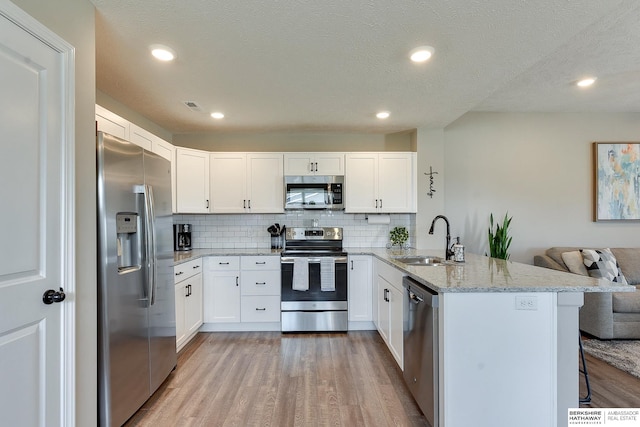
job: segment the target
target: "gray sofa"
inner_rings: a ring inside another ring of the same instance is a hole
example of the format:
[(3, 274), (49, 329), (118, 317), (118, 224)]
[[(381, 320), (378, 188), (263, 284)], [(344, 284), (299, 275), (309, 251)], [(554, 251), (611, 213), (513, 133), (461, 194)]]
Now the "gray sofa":
[[(580, 329), (585, 332), (601, 339), (640, 339), (640, 292), (621, 292), (617, 293), (584, 293), (584, 305), (580, 310)], [(629, 284), (640, 290), (640, 248), (610, 248)], [(562, 254), (577, 251), (583, 248), (575, 247), (554, 247), (547, 250), (544, 255), (535, 255), (534, 265), (569, 272), (570, 268), (565, 263)], [(574, 264), (571, 268), (573, 273), (587, 275), (586, 271), (579, 272)], [(568, 259), (568, 254), (564, 256)]]

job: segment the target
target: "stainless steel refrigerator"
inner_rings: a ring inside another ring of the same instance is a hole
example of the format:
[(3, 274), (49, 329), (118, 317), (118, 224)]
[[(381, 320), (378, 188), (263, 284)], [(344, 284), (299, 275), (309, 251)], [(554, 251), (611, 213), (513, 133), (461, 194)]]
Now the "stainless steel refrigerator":
[(157, 155), (116, 137), (98, 131), (97, 138), (98, 281), (99, 418), (101, 426), (120, 426), (137, 411), (162, 383), (176, 366), (175, 317), (175, 295), (173, 277), (173, 255), (170, 162)]

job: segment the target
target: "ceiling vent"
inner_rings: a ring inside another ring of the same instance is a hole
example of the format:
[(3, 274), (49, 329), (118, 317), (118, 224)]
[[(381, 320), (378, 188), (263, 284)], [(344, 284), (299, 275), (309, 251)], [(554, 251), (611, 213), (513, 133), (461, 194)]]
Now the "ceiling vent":
[(184, 104), (191, 110), (195, 112), (201, 112), (203, 111), (201, 107), (194, 101), (184, 101)]

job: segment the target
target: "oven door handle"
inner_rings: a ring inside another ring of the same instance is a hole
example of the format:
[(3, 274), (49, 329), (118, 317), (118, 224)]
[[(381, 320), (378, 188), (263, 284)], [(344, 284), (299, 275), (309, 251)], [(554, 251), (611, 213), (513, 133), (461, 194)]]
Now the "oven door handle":
[[(321, 263), (321, 259), (333, 259), (335, 264), (347, 264), (347, 256), (343, 257), (306, 257), (309, 263)], [(301, 257), (281, 257), (281, 264), (293, 264), (295, 259)]]

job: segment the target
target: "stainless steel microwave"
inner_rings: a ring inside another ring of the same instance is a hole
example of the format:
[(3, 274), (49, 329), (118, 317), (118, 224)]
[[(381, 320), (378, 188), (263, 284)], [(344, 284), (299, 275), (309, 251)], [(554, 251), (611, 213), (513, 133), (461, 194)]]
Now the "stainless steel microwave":
[(316, 176), (285, 176), (284, 180), (285, 200), (285, 204), (284, 208), (287, 210), (303, 209), (330, 210), (340, 210), (344, 209), (344, 176)]

